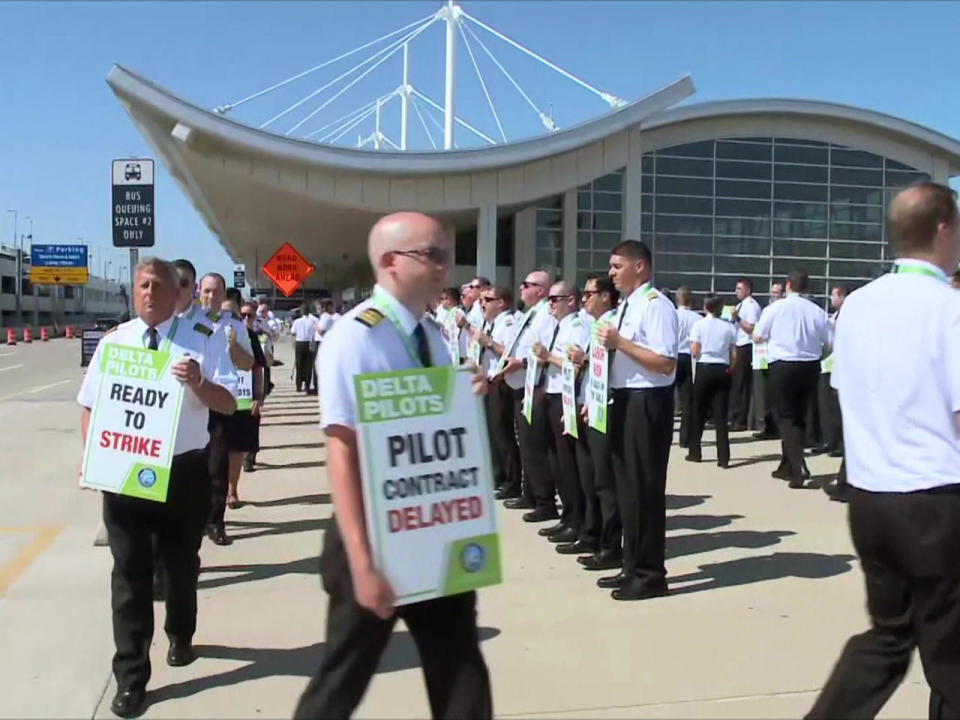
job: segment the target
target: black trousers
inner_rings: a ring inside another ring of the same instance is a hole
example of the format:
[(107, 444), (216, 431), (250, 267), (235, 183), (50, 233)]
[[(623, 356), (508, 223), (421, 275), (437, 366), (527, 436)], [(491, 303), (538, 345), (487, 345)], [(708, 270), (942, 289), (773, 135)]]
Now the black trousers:
[(114, 562), (111, 578), (112, 621), (115, 647), (112, 667), (119, 688), (144, 688), (151, 675), (149, 652), (154, 630), (153, 591), (154, 558), (153, 545), (154, 536), (166, 578), (166, 619), (164, 629), (169, 638), (190, 641), (196, 629), (197, 607), (196, 589), (200, 564), (198, 553), (209, 508), (210, 490), (205, 450), (198, 450), (173, 457), (167, 501), (163, 503), (103, 492), (103, 517)]
[(849, 520), (853, 541), (861, 561), (872, 628), (848, 641), (835, 668), (808, 716), (812, 718), (873, 718), (901, 682), (907, 670), (914, 647), (918, 647), (924, 673), (931, 690), (929, 713), (930, 718), (960, 718), (960, 565), (957, 561), (957, 549), (960, 545), (960, 487), (955, 485), (935, 490), (906, 493), (872, 493), (849, 487)]
[(820, 421), (823, 443), (829, 452), (843, 451), (842, 417), (837, 390), (830, 386), (831, 378), (831, 373), (821, 373), (819, 380), (819, 401)]
[(318, 392), (318, 378), (316, 366), (317, 357), (319, 352), (319, 344), (311, 344), (312, 348), (308, 345), (309, 372), (307, 385), (308, 389), (314, 392)]
[[(589, 451), (592, 473), (587, 473), (581, 470), (581, 479), (588, 509), (591, 503), (590, 494), (594, 494), (600, 517), (599, 541), (601, 550), (620, 552), (622, 539), (622, 528), (617, 499), (617, 491), (612, 462), (609, 435), (587, 427), (580, 429), (582, 439), (585, 436)], [(587, 519), (591, 517), (589, 509), (586, 514)], [(587, 483), (583, 482), (585, 475), (589, 479)]]
[(781, 436), (782, 454), (780, 468), (788, 471), (791, 480), (802, 481), (804, 462), (805, 425), (810, 398), (816, 393), (820, 367), (819, 361), (777, 361), (770, 364), (770, 391), (773, 408)]
[(490, 437), (495, 481), (496, 486), (508, 494), (520, 494), (522, 476), (520, 456), (515, 426), (513, 390), (501, 380), (489, 385), (486, 398), (488, 431)]
[(576, 446), (577, 440), (571, 436), (563, 434), (563, 406), (561, 393), (547, 394), (545, 403), (548, 415), (550, 448), (553, 466), (556, 470), (556, 486), (561, 502), (561, 521), (568, 527), (580, 533), (584, 523), (584, 497), (579, 478)]
[(644, 584), (661, 585), (665, 578), (665, 491), (668, 461), (673, 428), (673, 384), (664, 387), (636, 390), (614, 390), (608, 421), (612, 460), (623, 532), (623, 572), (627, 575), (636, 575)]
[(680, 445), (684, 447), (689, 443), (689, 436), (690, 420), (692, 416), (693, 389), (692, 366), (691, 354), (682, 353), (677, 356), (676, 375), (676, 381), (677, 399), (680, 405), (681, 419), (678, 440)]
[(523, 489), (523, 495), (534, 504), (537, 509), (556, 511), (555, 470), (552, 466), (550, 447), (550, 428), (547, 416), (546, 395), (542, 390), (535, 391), (532, 415), (532, 423), (528, 423), (522, 412), (523, 388), (514, 393), (514, 406), (519, 445), (525, 483)]
[(767, 435), (774, 436), (778, 434), (778, 430), (774, 416), (769, 390), (769, 369), (763, 370), (753, 370), (752, 393), (752, 413), (751, 425), (757, 430)]
[(751, 342), (745, 345), (736, 347), (736, 365), (732, 371), (732, 381), (730, 391), (730, 401), (731, 419), (734, 426), (747, 426), (751, 399), (752, 379), (752, 366), (753, 346)]
[(357, 604), (353, 591), (351, 575), (335, 518), (326, 534), (320, 560), (320, 570), (323, 586), (329, 597), (325, 648), (321, 665), (300, 698), (294, 714), (295, 719), (327, 720), (350, 717), (363, 696), (389, 640), (397, 617), (403, 619), (419, 651), (433, 718), (491, 718), (493, 713), (488, 671), (480, 649), (476, 615), (476, 592), (471, 592), (400, 606), (393, 617), (384, 620)]
[(297, 391), (302, 391), (304, 387), (309, 388), (312, 370), (312, 358), (313, 354), (310, 351), (310, 342), (306, 341), (295, 341), (295, 381)]
[(225, 416), (211, 411), (208, 426), (210, 437), (208, 448), (208, 456), (207, 469), (209, 476), (209, 485), (211, 497), (207, 524), (212, 526), (223, 527), (224, 523), (227, 497), (229, 486), (228, 440), (226, 432)]
[(823, 442), (823, 437), (821, 425), (821, 418), (819, 385), (820, 381), (818, 376), (817, 384), (812, 389), (808, 402), (806, 412), (804, 441), (805, 447), (812, 448), (820, 446)]
[(727, 420), (728, 401), (730, 396), (731, 378), (728, 366), (723, 364), (708, 364), (698, 363), (693, 391), (693, 422), (689, 442), (689, 454), (695, 458), (701, 458), (701, 445), (707, 412), (711, 410), (715, 425), (718, 464), (726, 466), (730, 459), (730, 449)]

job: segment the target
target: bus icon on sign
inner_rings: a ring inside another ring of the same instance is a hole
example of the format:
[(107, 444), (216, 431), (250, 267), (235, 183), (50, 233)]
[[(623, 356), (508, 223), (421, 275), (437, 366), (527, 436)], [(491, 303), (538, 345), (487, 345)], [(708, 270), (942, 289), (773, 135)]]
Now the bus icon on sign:
[(141, 180), (141, 167), (139, 163), (126, 163), (124, 173), (124, 178), (128, 181), (132, 179)]

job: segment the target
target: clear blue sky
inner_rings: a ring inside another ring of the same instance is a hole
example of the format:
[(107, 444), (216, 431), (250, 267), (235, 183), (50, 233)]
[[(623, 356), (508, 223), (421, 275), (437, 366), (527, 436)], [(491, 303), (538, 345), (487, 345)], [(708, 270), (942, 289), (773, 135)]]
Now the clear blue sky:
[[(36, 242), (71, 242), (81, 238), (118, 265), (126, 253), (110, 250), (109, 161), (114, 157), (147, 155), (151, 152), (103, 81), (113, 62), (119, 62), (205, 108), (231, 102), (426, 15), (440, 6), (438, 2), (250, 2), (66, 2), (0, 3), (0, 212), (12, 207), (33, 218)], [(698, 91), (688, 102), (747, 97), (793, 97), (826, 100), (874, 108), (960, 138), (960, 95), (952, 85), (960, 3), (828, 2), (467, 2), (463, 9), (595, 85), (626, 99), (633, 99), (690, 72)], [(232, 263), (159, 163), (157, 189), (157, 253), (167, 257), (188, 256), (203, 270), (230, 271)], [(564, 127), (603, 112), (604, 103), (486, 35), (480, 34), (527, 92)], [(540, 121), (474, 45), (510, 138), (537, 133)], [(443, 30), (435, 25), (419, 39), (411, 56), (413, 85), (442, 104)], [(317, 128), (400, 83), (399, 57), (393, 58), (303, 128)], [(338, 64), (238, 110), (236, 118), (261, 123), (351, 65)], [(461, 42), (458, 114), (491, 135), (497, 132)], [(0, 241), (9, 244), (13, 235), (13, 215), (5, 212), (0, 220)], [(396, 140), (398, 123), (392, 115), (386, 131)], [(418, 122), (411, 141), (427, 142)], [(313, 109), (329, 92), (303, 107)]]

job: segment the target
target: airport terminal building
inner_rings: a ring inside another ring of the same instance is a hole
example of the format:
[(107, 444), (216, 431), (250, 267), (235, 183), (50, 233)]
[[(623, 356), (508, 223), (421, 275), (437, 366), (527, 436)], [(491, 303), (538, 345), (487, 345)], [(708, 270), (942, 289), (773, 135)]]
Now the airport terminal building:
[(857, 286), (885, 271), (890, 261), (884, 225), (886, 203), (896, 190), (923, 178), (945, 183), (960, 172), (960, 141), (905, 120), (865, 109), (809, 100), (761, 99), (675, 105), (694, 91), (687, 77), (640, 100), (581, 125), (530, 140), (473, 150), (406, 152), (358, 150), (295, 140), (249, 127), (189, 103), (126, 69), (114, 67), (107, 81), (146, 138), (229, 254), (252, 273), (286, 240), (318, 266), (310, 285), (361, 293), (368, 284), (364, 241), (371, 224), (384, 213), (413, 208), (439, 216), (456, 238), (456, 282), (481, 274), (513, 287), (530, 269), (541, 268), (582, 285), (588, 275), (606, 272), (609, 249), (625, 237), (645, 240), (654, 252), (654, 283), (669, 290), (685, 284), (698, 293), (731, 294), (738, 276), (751, 277), (762, 301), (772, 280), (801, 265), (811, 274), (813, 293), (823, 299), (833, 282)]

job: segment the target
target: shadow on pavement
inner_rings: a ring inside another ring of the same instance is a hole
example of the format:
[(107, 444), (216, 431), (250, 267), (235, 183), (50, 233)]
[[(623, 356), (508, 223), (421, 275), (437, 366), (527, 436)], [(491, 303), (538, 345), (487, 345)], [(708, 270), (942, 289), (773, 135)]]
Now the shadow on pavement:
[[(282, 535), (328, 529), (330, 518), (311, 518), (307, 519), (278, 522), (226, 520), (226, 525), (232, 529), (231, 534), (235, 540), (243, 540), (278, 535)], [(237, 530), (248, 530), (253, 530), (253, 532), (238, 533)]]
[(298, 560), (272, 564), (266, 563), (229, 565), (201, 567), (201, 576), (205, 573), (236, 573), (230, 576), (204, 579), (200, 579), (197, 585), (198, 590), (205, 590), (234, 585), (242, 583), (270, 579), (290, 574), (305, 574), (319, 576), (319, 543), (317, 554)]
[(677, 495), (667, 494), (665, 500), (665, 506), (667, 510), (679, 510), (695, 506), (703, 503), (713, 496), (693, 495)]
[(780, 453), (772, 453), (732, 462), (730, 464), (728, 469), (733, 469), (769, 461), (778, 460), (782, 457)]
[[(669, 577), (671, 595), (685, 594), (707, 590), (792, 577), (811, 579), (821, 579), (845, 573), (853, 569), (852, 563), (856, 558), (850, 555), (829, 555), (814, 553), (773, 553), (766, 556), (742, 558), (725, 562), (701, 565), (699, 572)], [(678, 589), (677, 583), (698, 583)]]
[[(189, 697), (205, 690), (278, 676), (302, 677), (305, 681), (314, 675), (323, 657), (324, 642), (319, 642), (299, 648), (235, 648), (216, 645), (196, 645), (195, 649), (201, 661), (206, 658), (222, 659), (245, 662), (243, 666), (224, 672), (161, 687), (148, 693), (147, 697), (150, 704)], [(420, 667), (419, 655), (412, 637), (408, 631), (400, 630), (394, 632), (375, 673), (381, 674)], [(479, 636), (482, 643), (500, 635), (500, 629), (489, 627), (479, 627)], [(297, 698), (290, 698), (291, 713)]]
[(299, 504), (306, 505), (329, 504), (332, 502), (330, 494), (326, 493), (280, 498), (274, 500), (253, 502), (255, 501), (247, 501), (246, 504), (255, 507), (274, 507)]
[(314, 467), (322, 467), (326, 466), (326, 460), (317, 460), (313, 461), (306, 461), (287, 463), (274, 464), (258, 461), (256, 464), (256, 471), (262, 471), (285, 469), (309, 468)]
[(795, 535), (793, 531), (760, 531), (742, 530), (690, 534), (666, 538), (666, 558), (673, 558), (735, 547), (740, 548), (759, 548), (780, 543), (781, 538)]
[(317, 442), (305, 443), (296, 443), (273, 445), (261, 445), (259, 450), (301, 449), (318, 449), (324, 447), (325, 443), (321, 441), (315, 441)]
[(314, 416), (318, 415), (318, 411), (316, 407), (305, 407), (301, 409), (296, 409), (292, 408), (283, 410), (278, 412), (273, 412), (268, 410), (264, 412), (264, 417), (269, 418), (301, 417), (307, 415)]
[[(318, 419), (315, 419), (303, 421), (293, 421), (274, 423), (261, 422), (261, 427), (295, 426), (300, 426), (309, 425), (318, 426)], [(269, 413), (264, 417), (269, 419)]]
[(688, 529), (693, 530), (708, 530), (731, 524), (735, 520), (745, 518), (742, 515), (735, 514), (722, 516), (706, 515), (677, 515), (666, 517), (666, 530)]

